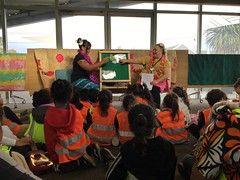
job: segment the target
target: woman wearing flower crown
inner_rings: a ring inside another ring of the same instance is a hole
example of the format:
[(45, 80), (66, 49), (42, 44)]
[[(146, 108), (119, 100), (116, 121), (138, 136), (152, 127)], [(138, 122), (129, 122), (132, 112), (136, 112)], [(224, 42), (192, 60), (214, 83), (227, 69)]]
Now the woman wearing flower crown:
[(101, 60), (103, 61), (99, 62), (93, 62), (89, 55), (91, 48), (91, 43), (85, 39), (78, 38), (77, 41), (79, 48), (78, 53), (75, 57), (73, 61), (73, 70), (71, 76), (72, 85), (80, 89), (86, 88), (84, 89), (98, 89), (99, 87), (99, 78), (98, 69), (104, 64), (108, 62), (107, 58)]
[(165, 47), (163, 43), (160, 43), (155, 45), (153, 49), (150, 53), (150, 60), (145, 62), (139, 62), (138, 60), (132, 59), (124, 60), (120, 60), (121, 63), (141, 64), (143, 66), (139, 69), (135, 69), (135, 72), (139, 72), (139, 73), (143, 72), (148, 73), (153, 73), (153, 80), (151, 83), (153, 86), (151, 93), (152, 95), (157, 108), (160, 108), (160, 102), (161, 100), (160, 93), (168, 91), (170, 89), (171, 81), (171, 65), (170, 61), (167, 60)]

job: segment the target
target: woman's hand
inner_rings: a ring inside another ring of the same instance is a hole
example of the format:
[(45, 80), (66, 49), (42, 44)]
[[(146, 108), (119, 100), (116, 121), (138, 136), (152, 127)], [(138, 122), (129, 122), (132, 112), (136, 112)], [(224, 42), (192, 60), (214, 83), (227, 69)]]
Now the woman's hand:
[(110, 59), (110, 57), (106, 57), (101, 60), (102, 65), (108, 63)]
[(124, 64), (128, 63), (128, 60), (126, 59), (120, 59), (119, 62), (120, 64)]

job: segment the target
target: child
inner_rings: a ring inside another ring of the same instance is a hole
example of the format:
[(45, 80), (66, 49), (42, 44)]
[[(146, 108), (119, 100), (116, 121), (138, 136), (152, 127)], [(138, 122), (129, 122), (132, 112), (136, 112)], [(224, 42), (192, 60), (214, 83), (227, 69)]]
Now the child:
[(196, 139), (199, 139), (200, 135), (202, 135), (204, 132), (206, 127), (211, 123), (211, 119), (210, 117), (212, 113), (212, 106), (216, 103), (223, 100), (227, 100), (227, 98), (226, 94), (222, 91), (218, 89), (213, 89), (207, 93), (206, 98), (207, 101), (209, 105), (209, 107), (204, 109), (199, 112), (198, 117), (198, 123), (197, 125), (193, 124), (188, 128), (189, 130), (193, 135)]
[(100, 145), (111, 145), (112, 140), (116, 133), (116, 132), (114, 124), (114, 120), (117, 112), (116, 108), (112, 106), (112, 95), (111, 91), (107, 90), (102, 90), (99, 95), (99, 106), (93, 109), (92, 114), (92, 123), (90, 127), (87, 132), (92, 142), (96, 142)]
[(88, 93), (89, 101), (92, 105), (93, 108), (97, 106), (98, 106), (98, 98), (100, 91), (96, 89), (89, 89)]
[(45, 140), (49, 155), (51, 160), (54, 164), (55, 171), (60, 171), (62, 172), (71, 170), (77, 164), (82, 161), (87, 161), (90, 165), (95, 166), (95, 162), (86, 152), (86, 147), (90, 144), (90, 140), (86, 135), (83, 129), (83, 118), (80, 111), (73, 105), (69, 103), (72, 96), (72, 87), (70, 83), (65, 80), (59, 79), (54, 81), (51, 87), (51, 95), (54, 101), (55, 107), (49, 107), (49, 108), (45, 116), (44, 124)]
[(154, 111), (150, 106), (143, 104), (138, 104), (130, 109), (128, 116), (130, 127), (135, 136), (133, 139), (127, 142), (121, 147), (120, 152), (113, 162), (110, 166), (106, 174), (106, 180), (127, 179), (127, 176), (130, 174), (136, 178), (134, 179), (147, 179), (170, 180), (174, 180), (175, 175), (176, 157), (174, 147), (169, 141), (167, 141), (160, 137), (154, 137), (155, 119), (155, 115)]
[(44, 143), (45, 145), (44, 128), (44, 121), (45, 115), (47, 111), (50, 106), (54, 106), (53, 101), (50, 95), (50, 93), (48, 89), (42, 89), (33, 93), (33, 103), (32, 103), (34, 107), (32, 110), (32, 112), (29, 117), (30, 121), (30, 124), (28, 129), (25, 134), (25, 135), (29, 135), (31, 136), (33, 141), (37, 144), (37, 147), (44, 150), (46, 149)]
[(142, 103), (153, 106), (154, 108), (154, 104), (152, 96), (150, 92), (145, 83), (143, 85), (139, 84), (137, 84), (129, 85), (127, 90), (126, 93), (129, 94), (133, 94), (136, 98), (136, 103)]
[(190, 109), (190, 105), (186, 91), (186, 90), (182, 89), (184, 88), (182, 87), (177, 86), (172, 89), (172, 90), (178, 97), (178, 101), (179, 109), (181, 112), (182, 110), (185, 116), (185, 124), (187, 128), (188, 126), (191, 122)]
[(174, 144), (179, 144), (183, 143), (187, 140), (188, 134), (187, 130), (185, 129), (184, 114), (182, 111), (179, 111), (178, 100), (178, 96), (174, 93), (169, 93), (164, 97), (162, 105), (162, 110), (157, 115), (157, 119), (159, 122), (161, 127), (157, 128), (156, 134), (169, 141)]
[(75, 105), (77, 109), (79, 109), (83, 117), (84, 121), (84, 129), (86, 132), (92, 122), (91, 121), (90, 108), (91, 110), (92, 106), (90, 102), (89, 103), (88, 93), (88, 89), (84, 89), (78, 90), (80, 89), (74, 89), (73, 97), (71, 101), (71, 103)]
[(236, 82), (235, 82), (233, 86), (236, 93), (237, 93), (238, 97), (238, 99), (236, 100), (234, 100), (240, 102), (240, 78), (238, 78)]
[(118, 113), (116, 119), (117, 117), (117, 122), (115, 126), (117, 126), (116, 128), (118, 132), (119, 140), (122, 144), (130, 140), (134, 137), (134, 135), (130, 129), (129, 126), (128, 117), (128, 113), (131, 107), (136, 103), (134, 95), (128, 94), (124, 96), (123, 103), (123, 108), (124, 110)]

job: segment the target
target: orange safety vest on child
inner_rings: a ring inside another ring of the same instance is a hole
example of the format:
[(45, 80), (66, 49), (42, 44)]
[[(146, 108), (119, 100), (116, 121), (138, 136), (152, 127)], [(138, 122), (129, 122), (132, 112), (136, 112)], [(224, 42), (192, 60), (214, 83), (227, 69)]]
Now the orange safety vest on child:
[(124, 143), (132, 139), (134, 136), (133, 132), (131, 131), (129, 127), (128, 117), (128, 113), (127, 111), (123, 111), (117, 114), (117, 118), (119, 126), (118, 133), (119, 137), (119, 141), (122, 143)]
[(92, 112), (92, 123), (87, 132), (92, 142), (98, 143), (100, 145), (111, 145), (112, 140), (116, 133), (115, 127), (114, 125), (114, 121), (117, 111), (111, 104), (108, 110), (108, 115), (106, 116), (101, 116), (100, 108), (98, 107), (94, 108)]
[(21, 125), (17, 124), (18, 123), (12, 122), (12, 121), (7, 119), (3, 119), (2, 121), (2, 125), (5, 125), (9, 127), (9, 128), (13, 133), (13, 134), (17, 136), (18, 134), (21, 130)]
[(174, 144), (178, 144), (183, 143), (187, 140), (188, 134), (187, 130), (185, 129), (184, 114), (181, 110), (178, 114), (178, 118), (177, 120), (177, 115), (174, 120), (172, 119), (171, 112), (169, 111), (162, 111), (157, 114), (157, 119), (160, 123), (162, 126), (158, 128), (157, 127), (156, 135), (158, 135)]
[(50, 158), (54, 163), (59, 164), (66, 163), (78, 159), (86, 153), (86, 147), (90, 144), (90, 140), (83, 130), (83, 118), (81, 112), (73, 105), (69, 104), (69, 107), (66, 109), (53, 107), (49, 107), (48, 111), (46, 113), (44, 123), (44, 128), (45, 138), (46, 144)]
[(84, 107), (80, 110), (82, 114), (84, 120), (86, 121), (87, 114), (89, 110), (90, 110), (92, 106), (91, 103), (90, 103), (86, 101), (80, 101), (80, 102), (83, 106)]
[(135, 99), (136, 103), (139, 103), (149, 105), (149, 102), (145, 99), (141, 97), (137, 96)]

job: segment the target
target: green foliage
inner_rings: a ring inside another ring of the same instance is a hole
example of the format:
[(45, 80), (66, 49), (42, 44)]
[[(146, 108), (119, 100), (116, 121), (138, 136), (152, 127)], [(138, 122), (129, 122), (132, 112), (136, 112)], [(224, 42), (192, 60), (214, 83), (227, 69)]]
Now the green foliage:
[(240, 52), (240, 24), (231, 24), (233, 25), (228, 25), (212, 28), (211, 28), (206, 31), (207, 43), (213, 53), (230, 54), (239, 54)]

